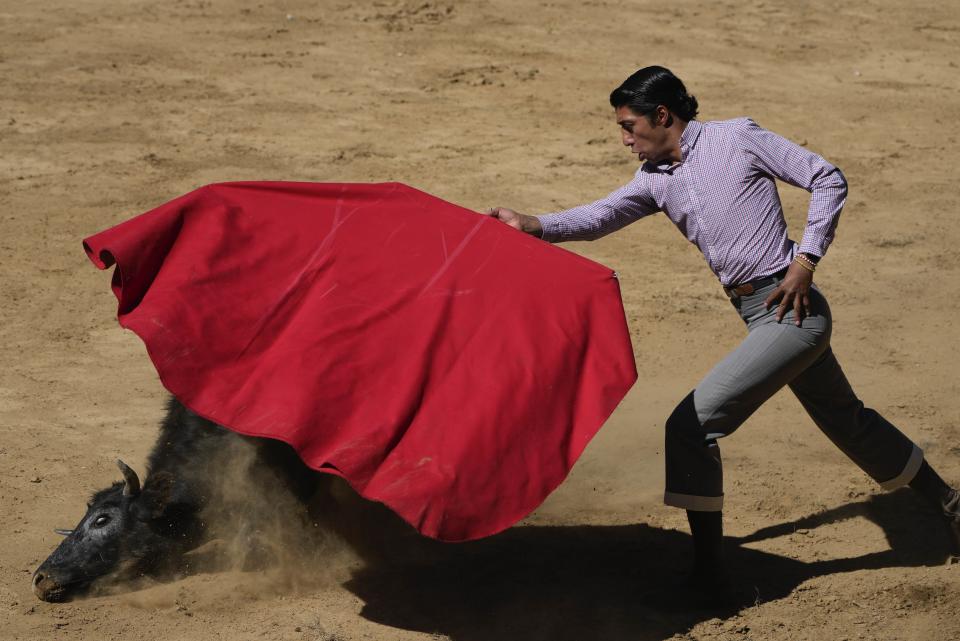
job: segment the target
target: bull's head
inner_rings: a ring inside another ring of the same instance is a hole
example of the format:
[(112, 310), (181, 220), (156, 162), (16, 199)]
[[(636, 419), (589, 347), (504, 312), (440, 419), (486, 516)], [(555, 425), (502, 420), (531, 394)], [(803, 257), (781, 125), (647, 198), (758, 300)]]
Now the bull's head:
[(118, 459), (117, 464), (123, 474), (124, 480), (96, 493), (89, 502), (87, 512), (73, 530), (55, 530), (66, 537), (33, 574), (33, 590), (39, 598), (46, 601), (61, 601), (88, 588), (93, 581), (108, 576), (123, 578), (132, 571), (137, 571), (145, 557), (144, 550), (151, 536), (150, 522), (161, 512), (168, 493), (158, 486), (165, 485), (152, 483), (155, 487), (142, 490), (138, 475), (128, 466)]

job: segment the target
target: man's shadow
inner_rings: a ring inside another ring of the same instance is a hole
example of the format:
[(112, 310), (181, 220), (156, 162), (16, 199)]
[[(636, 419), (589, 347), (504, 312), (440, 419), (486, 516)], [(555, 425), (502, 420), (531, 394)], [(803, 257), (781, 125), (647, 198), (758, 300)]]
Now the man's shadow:
[[(715, 617), (725, 618), (757, 603), (784, 598), (803, 582), (813, 577), (864, 569), (941, 565), (948, 559), (950, 548), (943, 522), (907, 490), (837, 507), (811, 516), (765, 528), (743, 538), (726, 538), (728, 557), (741, 588), (733, 604), (696, 602), (682, 586), (682, 571), (688, 567), (691, 543), (688, 534), (644, 525), (547, 527), (522, 525), (490, 539), (464, 544), (443, 544), (421, 540), (403, 554), (387, 537), (379, 540), (380, 549), (366, 551), (367, 565), (355, 573), (345, 586), (364, 601), (362, 617), (395, 628), (447, 635), (456, 641), (602, 639), (610, 641), (663, 639), (688, 630), (700, 621)], [(882, 528), (890, 547), (886, 550), (842, 559), (806, 562), (744, 547), (749, 544), (857, 517), (865, 517)]]

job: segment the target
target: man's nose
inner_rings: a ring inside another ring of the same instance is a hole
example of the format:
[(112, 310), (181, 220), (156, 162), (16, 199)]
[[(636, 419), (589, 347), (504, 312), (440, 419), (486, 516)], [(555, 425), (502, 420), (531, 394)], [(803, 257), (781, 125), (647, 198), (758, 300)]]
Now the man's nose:
[(632, 146), (635, 142), (632, 134), (627, 132), (623, 132), (622, 137), (622, 141), (625, 146)]

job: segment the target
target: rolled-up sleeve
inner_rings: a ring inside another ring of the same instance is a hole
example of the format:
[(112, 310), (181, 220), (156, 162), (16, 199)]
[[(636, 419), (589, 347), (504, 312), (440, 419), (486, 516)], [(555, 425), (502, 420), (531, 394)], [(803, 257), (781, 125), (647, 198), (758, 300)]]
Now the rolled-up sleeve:
[(847, 196), (847, 182), (841, 171), (822, 157), (774, 133), (760, 127), (752, 120), (744, 118), (743, 125), (738, 130), (743, 148), (752, 156), (758, 169), (783, 181), (811, 192), (807, 221), (799, 251), (821, 257), (825, 254), (834, 237), (840, 215)]
[(550, 242), (558, 242), (574, 240), (593, 240), (613, 232), (645, 216), (656, 213), (659, 209), (647, 185), (646, 176), (639, 170), (634, 180), (603, 198), (592, 203), (557, 212), (537, 216), (543, 229), (542, 238)]

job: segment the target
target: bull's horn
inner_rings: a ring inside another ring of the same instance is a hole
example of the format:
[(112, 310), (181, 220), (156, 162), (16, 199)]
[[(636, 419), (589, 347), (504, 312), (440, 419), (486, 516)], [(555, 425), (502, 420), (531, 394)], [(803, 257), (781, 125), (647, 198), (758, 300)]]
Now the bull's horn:
[(55, 528), (54, 531), (57, 534), (63, 536), (70, 536), (73, 532), (74, 531), (69, 529)]
[(137, 496), (140, 492), (141, 485), (138, 477), (134, 470), (127, 465), (122, 460), (118, 459), (116, 462), (118, 467), (121, 471), (124, 477), (125, 484), (123, 490), (123, 496), (130, 497)]

